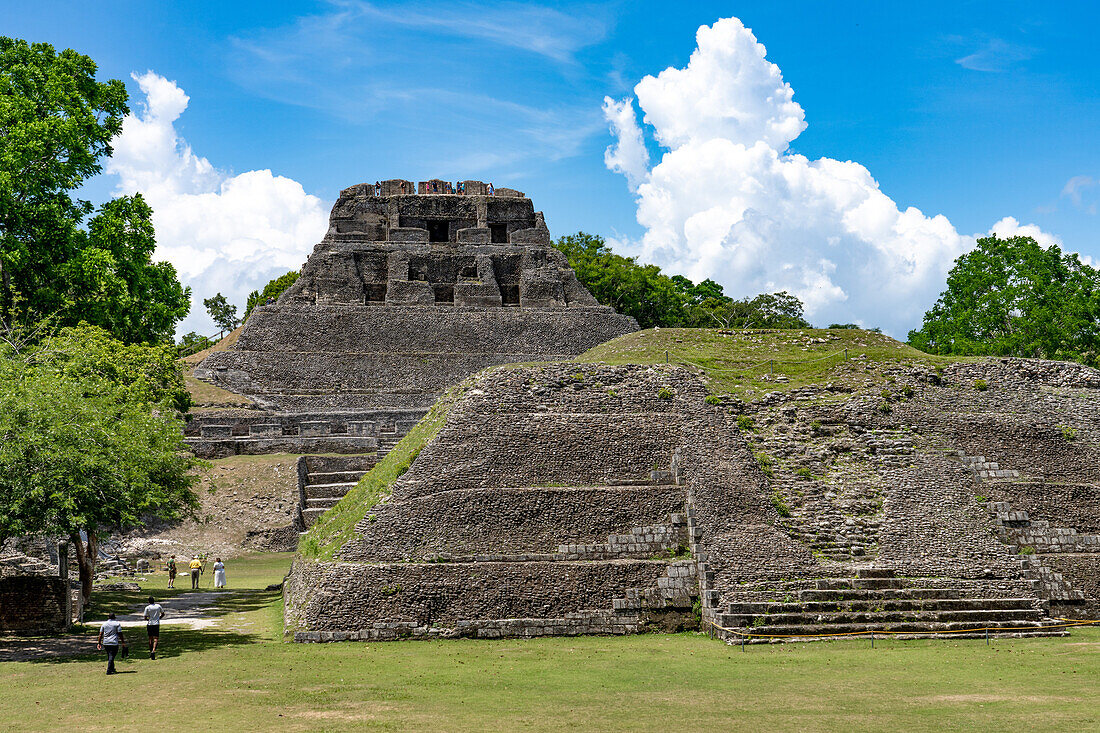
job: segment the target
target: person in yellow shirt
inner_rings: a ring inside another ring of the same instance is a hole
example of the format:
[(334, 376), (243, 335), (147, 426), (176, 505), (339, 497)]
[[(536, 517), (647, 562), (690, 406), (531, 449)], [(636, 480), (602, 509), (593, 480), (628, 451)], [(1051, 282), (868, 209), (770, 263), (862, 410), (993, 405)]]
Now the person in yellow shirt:
[(203, 564), (197, 556), (194, 556), (193, 560), (190, 562), (189, 566), (193, 590), (199, 588), (199, 579), (203, 569)]

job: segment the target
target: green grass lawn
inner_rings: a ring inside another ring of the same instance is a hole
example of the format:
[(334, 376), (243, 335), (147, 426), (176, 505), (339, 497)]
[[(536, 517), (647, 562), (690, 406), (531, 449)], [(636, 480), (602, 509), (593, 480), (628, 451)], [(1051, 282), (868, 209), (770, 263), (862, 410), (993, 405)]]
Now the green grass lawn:
[[(165, 627), (158, 661), (146, 660), (140, 630), (132, 643), (136, 654), (119, 665), (126, 673), (107, 679), (102, 657), (0, 664), (0, 729), (36, 731), (64, 728), (86, 730), (197, 729), (222, 730), (589, 730), (674, 731), (679, 729), (818, 730), (1093, 730), (1100, 727), (1100, 628), (1079, 629), (1066, 639), (972, 641), (876, 641), (874, 650), (866, 640), (750, 647), (745, 652), (696, 634), (540, 639), (524, 641), (459, 641), (301, 645), (281, 642), (281, 595), (261, 589), (283, 577), (289, 555), (251, 555), (230, 565), (230, 583), (255, 590), (226, 597), (216, 628), (193, 632)], [(128, 607), (132, 598), (113, 593), (100, 603)], [(164, 598), (163, 577), (143, 584)]]
[[(776, 390), (785, 391), (810, 384), (847, 383), (876, 378), (885, 364), (919, 363), (934, 366), (964, 359), (957, 357), (939, 357), (923, 353), (882, 334), (856, 329), (730, 330), (724, 329), (651, 329), (625, 335), (597, 346), (576, 358), (581, 362), (603, 362), (611, 364), (651, 364), (668, 363), (686, 365), (701, 372), (713, 393), (746, 397)], [(776, 375), (787, 381), (774, 381)]]

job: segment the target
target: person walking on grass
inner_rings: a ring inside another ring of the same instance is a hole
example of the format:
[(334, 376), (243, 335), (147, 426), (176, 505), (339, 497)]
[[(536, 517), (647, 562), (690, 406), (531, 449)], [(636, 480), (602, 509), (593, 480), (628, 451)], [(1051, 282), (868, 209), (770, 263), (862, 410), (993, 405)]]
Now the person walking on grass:
[(199, 588), (199, 579), (203, 569), (203, 565), (198, 556), (194, 556), (189, 566), (192, 584), (192, 589), (195, 590)]
[(217, 558), (213, 566), (214, 574), (214, 584), (215, 588), (222, 588), (226, 587), (226, 580), (225, 567), (220, 557)]
[(115, 665), (115, 658), (119, 651), (120, 644), (125, 651), (126, 643), (121, 628), (121, 624), (115, 619), (115, 613), (108, 613), (108, 619), (100, 628), (97, 638), (97, 650), (107, 650), (108, 664), (106, 674), (111, 675), (116, 674)]
[(174, 584), (177, 573), (177, 568), (174, 554), (166, 561), (166, 566), (168, 574), (168, 588), (174, 588)]
[(150, 659), (155, 660), (159, 641), (160, 621), (164, 614), (164, 610), (162, 606), (156, 602), (153, 596), (148, 597), (149, 604), (144, 610), (144, 617), (147, 623), (147, 631)]

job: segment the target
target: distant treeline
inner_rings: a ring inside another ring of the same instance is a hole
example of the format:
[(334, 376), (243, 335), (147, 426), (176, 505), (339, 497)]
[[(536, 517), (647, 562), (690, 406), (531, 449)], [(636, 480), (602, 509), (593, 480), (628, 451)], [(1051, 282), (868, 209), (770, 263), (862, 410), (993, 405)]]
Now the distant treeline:
[(811, 328), (803, 316), (803, 302), (785, 291), (736, 300), (724, 294), (722, 286), (708, 278), (697, 284), (682, 275), (667, 276), (657, 266), (638, 263), (635, 258), (615, 254), (600, 236), (581, 232), (559, 238), (554, 245), (565, 254), (578, 279), (601, 304), (611, 306), (621, 313), (634, 317), (642, 328), (664, 327), (713, 328)]

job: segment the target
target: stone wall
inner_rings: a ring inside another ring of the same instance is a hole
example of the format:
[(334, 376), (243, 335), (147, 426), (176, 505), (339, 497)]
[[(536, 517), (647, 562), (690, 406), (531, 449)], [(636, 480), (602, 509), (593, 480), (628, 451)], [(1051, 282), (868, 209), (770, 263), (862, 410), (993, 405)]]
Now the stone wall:
[(68, 611), (70, 607), (67, 597), (70, 593), (68, 580), (54, 576), (30, 575), (0, 576), (0, 632), (37, 633), (52, 633), (65, 630), (69, 627)]
[(690, 622), (692, 598), (697, 597), (694, 563), (681, 555), (688, 541), (684, 529), (685, 493), (670, 469), (676, 448), (684, 442), (685, 417), (705, 408), (702, 384), (683, 368), (556, 364), (488, 370), (471, 381), (450, 412), (446, 424), (393, 487), (392, 496), (369, 511), (339, 555), (341, 563), (298, 563), (286, 593), (288, 628), (300, 640), (317, 640), (316, 633), (353, 635), (347, 638), (392, 638), (398, 629), (426, 639), (433, 624), (449, 635), (537, 635), (545, 633), (633, 633), (672, 613), (677, 625)]
[(605, 543), (609, 535), (626, 532), (637, 525), (653, 525), (667, 521), (670, 514), (684, 511), (684, 489), (676, 486), (643, 486), (635, 487), (527, 488), (445, 491), (418, 498), (386, 503), (373, 512), (371, 519), (358, 525), (356, 537), (340, 555), (346, 560), (423, 561), (495, 554), (516, 555), (557, 553), (560, 545)]
[(352, 632), (372, 625), (375, 621), (414, 622), (423, 626), (455, 626), (459, 620), (560, 617), (585, 609), (611, 609), (613, 599), (625, 596), (628, 589), (654, 585), (669, 567), (666, 562), (635, 560), (610, 563), (584, 562), (381, 564), (296, 562), (285, 585), (286, 603), (286, 626), (289, 632), (315, 630)]

